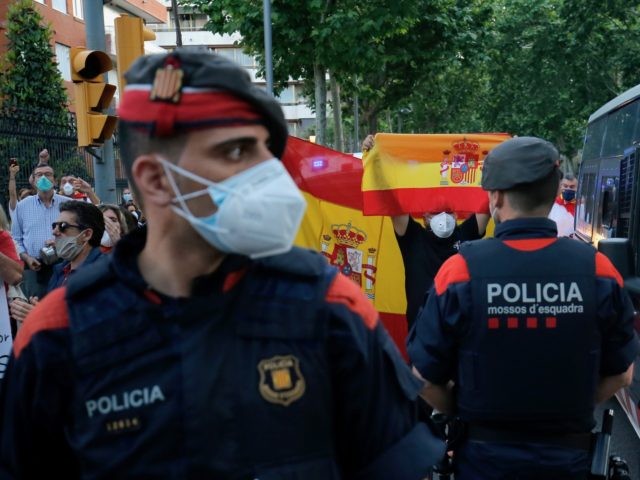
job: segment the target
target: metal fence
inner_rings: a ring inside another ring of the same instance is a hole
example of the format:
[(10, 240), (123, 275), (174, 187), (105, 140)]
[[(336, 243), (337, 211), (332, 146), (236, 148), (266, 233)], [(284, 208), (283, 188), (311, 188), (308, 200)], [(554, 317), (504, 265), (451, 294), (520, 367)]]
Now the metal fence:
[[(77, 146), (75, 118), (74, 114), (53, 115), (47, 111), (3, 105), (0, 109), (0, 203), (6, 210), (8, 202), (9, 158), (16, 158), (20, 167), (16, 180), (17, 189), (30, 187), (29, 177), (33, 169), (38, 163), (38, 155), (45, 148), (49, 151), (50, 157), (49, 163), (55, 171), (57, 181), (64, 175), (72, 175), (80, 177), (94, 185), (93, 157), (84, 149)], [(127, 185), (123, 169), (119, 159), (119, 150), (117, 146), (117, 137), (114, 137), (114, 148), (116, 175), (116, 185), (118, 192)]]

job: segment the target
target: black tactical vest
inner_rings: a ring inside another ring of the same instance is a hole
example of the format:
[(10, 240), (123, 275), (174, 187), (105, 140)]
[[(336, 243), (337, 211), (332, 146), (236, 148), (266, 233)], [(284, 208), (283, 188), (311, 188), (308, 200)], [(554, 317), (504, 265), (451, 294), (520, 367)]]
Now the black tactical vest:
[(174, 313), (152, 304), (115, 274), (113, 264), (105, 261), (97, 268), (79, 272), (70, 280), (67, 291), (73, 354), (76, 362), (77, 378), (70, 442), (79, 455), (88, 478), (99, 471), (106, 478), (277, 478), (286, 471), (292, 478), (327, 479), (339, 478), (334, 458), (333, 404), (331, 380), (326, 352), (327, 323), (321, 314), (325, 293), (336, 272), (323, 257), (296, 249), (289, 253), (252, 263), (238, 286), (226, 295), (234, 295), (233, 301), (219, 302), (222, 293), (213, 293), (210, 298), (191, 298)]
[(458, 381), (458, 406), (461, 417), (468, 421), (499, 421), (574, 420), (579, 424), (589, 424), (592, 420), (595, 393), (599, 372), (601, 338), (597, 323), (596, 308), (595, 249), (570, 239), (560, 238), (549, 246), (533, 251), (519, 251), (494, 238), (463, 244), (459, 251), (468, 264), (472, 294), (472, 311), (467, 313), (472, 322), (459, 350)]

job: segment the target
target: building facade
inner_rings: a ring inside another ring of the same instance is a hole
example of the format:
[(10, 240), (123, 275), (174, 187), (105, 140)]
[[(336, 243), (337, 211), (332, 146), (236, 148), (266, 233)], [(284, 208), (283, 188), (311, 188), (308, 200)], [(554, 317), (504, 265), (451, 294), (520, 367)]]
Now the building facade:
[[(229, 35), (214, 34), (203, 29), (208, 20), (206, 16), (186, 7), (179, 7), (179, 16), (182, 44), (186, 46), (206, 46), (211, 50), (230, 59), (243, 66), (250, 74), (253, 82), (262, 88), (266, 88), (266, 80), (257, 75), (259, 67), (255, 58), (245, 53), (239, 45), (242, 39), (239, 34)], [(315, 115), (311, 110), (303, 93), (302, 82), (291, 79), (285, 89), (278, 94), (277, 98), (282, 107), (287, 120), (290, 134), (301, 137), (308, 136), (307, 132), (310, 127), (315, 125)], [(166, 49), (171, 50), (175, 48), (177, 43), (174, 17), (171, 11), (171, 0), (163, 0), (167, 13), (167, 18), (165, 24), (148, 25), (156, 34), (156, 44)]]
[[(175, 26), (171, 10), (171, 0), (90, 0), (102, 2), (105, 28), (106, 51), (111, 54), (115, 65), (115, 35), (114, 20), (123, 14), (142, 18), (148, 28), (156, 32), (156, 41), (145, 42), (145, 53), (163, 52), (174, 49), (177, 43)], [(59, 69), (69, 96), (71, 108), (73, 110), (73, 90), (71, 80), (70, 49), (74, 46), (86, 46), (84, 0), (33, 0), (43, 17), (53, 28), (52, 48), (55, 52)], [(257, 75), (259, 67), (255, 58), (245, 54), (240, 46), (241, 36), (237, 34), (231, 35), (219, 35), (203, 30), (208, 18), (186, 7), (181, 7), (179, 12), (183, 46), (205, 46), (217, 53), (233, 60), (246, 68), (255, 84), (266, 89), (266, 80)], [(278, 99), (283, 108), (288, 123), (290, 134), (298, 136), (307, 136), (308, 129), (315, 124), (315, 116), (309, 107), (302, 88), (302, 82), (291, 78), (286, 88), (278, 94)], [(6, 51), (7, 41), (4, 32), (8, 7), (13, 0), (0, 0), (0, 56)], [(117, 85), (117, 73), (114, 68), (108, 75), (109, 83)], [(116, 90), (115, 98), (116, 104), (120, 94)]]
[[(86, 34), (84, 16), (83, 0), (33, 0), (45, 21), (51, 25), (53, 33), (52, 48), (55, 53), (61, 75), (64, 81), (71, 104), (73, 106), (73, 90), (71, 80), (70, 51), (72, 46), (86, 46)], [(114, 31), (114, 19), (123, 14), (139, 17), (149, 24), (158, 23), (164, 23), (167, 17), (166, 6), (157, 0), (112, 0), (104, 2), (103, 11), (105, 22), (105, 30), (106, 50), (113, 55), (115, 61), (115, 48), (113, 39)], [(5, 35), (7, 11), (12, 0), (0, 0), (0, 56), (6, 52), (7, 46), (7, 40)], [(110, 83), (117, 83), (117, 77), (114, 72), (110, 72), (109, 77)]]

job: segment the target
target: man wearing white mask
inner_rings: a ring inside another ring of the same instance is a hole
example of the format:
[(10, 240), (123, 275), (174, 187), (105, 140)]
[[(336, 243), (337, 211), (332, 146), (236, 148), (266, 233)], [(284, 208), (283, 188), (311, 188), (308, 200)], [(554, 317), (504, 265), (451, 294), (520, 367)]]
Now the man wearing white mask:
[[(456, 253), (461, 242), (480, 239), (484, 236), (490, 217), (487, 203), (478, 207), (479, 212), (472, 215), (458, 225), (456, 215), (443, 196), (432, 199), (433, 209), (423, 215), (424, 226), (420, 225), (411, 215), (407, 214), (391, 217), (394, 230), (403, 261), (405, 276), (405, 291), (407, 303), (406, 317), (410, 330), (438, 271), (443, 262)], [(363, 153), (371, 150), (375, 143), (374, 135), (368, 135), (363, 142), (362, 147)]]
[(59, 193), (73, 200), (78, 200), (92, 203), (96, 205), (100, 204), (100, 200), (89, 183), (81, 178), (70, 175), (66, 175), (62, 177), (61, 176)]
[(331, 267), (320, 253), (291, 247), (305, 209), (305, 201), (279, 160), (287, 141), (287, 124), (277, 100), (253, 85), (245, 70), (226, 59), (201, 50), (179, 48), (170, 53), (139, 57), (128, 72), (119, 110), (122, 159), (134, 193), (147, 219), (146, 225), (121, 239), (107, 258), (72, 276), (64, 287), (48, 294), (32, 311), (18, 335), (1, 391), (0, 470), (13, 478), (42, 478), (54, 469), (65, 477), (100, 478), (188, 478), (423, 479), (446, 449), (415, 416), (415, 401), (422, 384), (413, 376), (386, 333), (371, 303), (354, 283)]
[(424, 227), (409, 215), (391, 217), (398, 244), (402, 255), (405, 272), (405, 289), (407, 300), (407, 308), (406, 315), (409, 329), (412, 326), (419, 311), (425, 300), (425, 295), (433, 283), (434, 278), (441, 265), (450, 257), (457, 253), (460, 242), (479, 239), (483, 237), (490, 217), (487, 213), (477, 213), (472, 215), (458, 225), (456, 215), (442, 198), (437, 208), (423, 216)]

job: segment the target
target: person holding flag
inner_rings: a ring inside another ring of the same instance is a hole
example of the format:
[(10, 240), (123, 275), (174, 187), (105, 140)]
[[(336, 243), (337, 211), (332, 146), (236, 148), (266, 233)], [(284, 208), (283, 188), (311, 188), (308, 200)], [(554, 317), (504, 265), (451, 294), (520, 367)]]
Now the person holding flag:
[[(487, 225), (490, 219), (487, 202), (477, 208), (480, 213), (471, 214), (459, 224), (456, 213), (447, 198), (439, 193), (434, 193), (430, 210), (422, 215), (424, 224), (422, 225), (410, 214), (395, 215), (391, 217), (395, 235), (402, 257), (405, 273), (405, 291), (407, 303), (406, 316), (409, 331), (413, 325), (438, 270), (445, 261), (457, 252), (461, 242), (480, 239), (485, 235)], [(374, 135), (368, 135), (363, 142), (362, 149), (366, 156), (375, 144)]]

